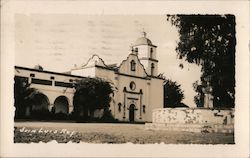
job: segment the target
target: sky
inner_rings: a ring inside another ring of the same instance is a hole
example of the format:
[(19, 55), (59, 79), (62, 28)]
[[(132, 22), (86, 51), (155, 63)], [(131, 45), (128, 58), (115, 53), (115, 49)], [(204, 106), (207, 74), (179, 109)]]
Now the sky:
[[(70, 70), (76, 64), (77, 66), (84, 65), (93, 54), (98, 54), (104, 60), (105, 64), (110, 64), (117, 63), (118, 65), (127, 57), (130, 52), (130, 47), (141, 35), (142, 31), (146, 32), (148, 37), (157, 48), (157, 57), (159, 61), (158, 72), (163, 73), (167, 78), (180, 84), (185, 96), (183, 102), (191, 107), (195, 107), (193, 99), (195, 93), (191, 84), (201, 77), (200, 67), (194, 64), (190, 64), (177, 58), (177, 54), (175, 50), (179, 36), (176, 27), (172, 26), (166, 19), (166, 15), (97, 15), (75, 14), (32, 14), (28, 15), (20, 14), (15, 14), (15, 65), (32, 68), (37, 64), (41, 65), (45, 70), (59, 72), (65, 72)], [(179, 64), (184, 64), (184, 69), (179, 68)]]

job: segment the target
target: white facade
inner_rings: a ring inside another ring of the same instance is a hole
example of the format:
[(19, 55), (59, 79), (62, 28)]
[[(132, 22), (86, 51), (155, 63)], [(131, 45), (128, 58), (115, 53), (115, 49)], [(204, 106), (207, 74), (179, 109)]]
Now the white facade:
[(83, 78), (84, 77), (79, 76), (75, 76), (68, 74), (59, 73), (48, 71), (40, 71), (40, 70), (16, 66), (15, 69), (15, 76), (21, 78), (19, 77), (26, 79), (28, 84), (30, 84), (30, 87), (33, 88), (37, 89), (42, 96), (40, 96), (40, 100), (43, 100), (43, 106), (48, 106), (46, 107), (41, 107), (41, 105), (35, 105), (31, 107), (27, 107), (32, 109), (26, 109), (26, 116), (30, 116), (29, 115), (31, 111), (36, 109), (37, 110), (44, 108), (45, 109), (49, 109), (47, 110), (51, 111), (53, 107), (55, 110), (55, 114), (60, 112), (63, 113), (68, 114), (72, 112), (73, 110), (73, 98), (75, 91), (73, 87), (73, 83), (75, 80), (79, 80)]
[[(75, 80), (79, 80), (85, 77), (97, 77), (102, 78), (112, 83), (115, 88), (114, 97), (110, 104), (110, 107), (113, 117), (121, 121), (140, 122), (152, 122), (152, 113), (154, 109), (163, 108), (164, 101), (163, 100), (163, 85), (164, 79), (158, 76), (158, 63), (156, 51), (156, 47), (150, 40), (146, 38), (146, 34), (144, 32), (143, 37), (137, 39), (131, 51), (126, 59), (122, 61), (118, 67), (116, 64), (110, 65), (106, 65), (102, 59), (98, 56), (94, 55), (89, 59), (85, 65), (73, 68), (68, 74), (39, 70), (40, 67), (33, 69), (15, 66), (15, 76), (25, 78), (30, 85), (38, 90), (43, 95), (39, 96), (41, 101), (40, 105), (32, 106), (31, 109), (26, 109), (29, 111), (45, 108), (47, 108), (42, 106), (48, 106), (49, 112), (53, 108), (55, 113), (63, 113), (70, 114), (73, 110), (73, 98), (75, 90), (73, 86)], [(96, 116), (100, 116), (100, 112), (96, 112)], [(30, 115), (28, 111), (26, 115)]]
[(159, 108), (163, 108), (163, 85), (164, 79), (158, 77), (158, 62), (156, 52), (156, 46), (152, 44), (150, 40), (146, 38), (145, 32), (142, 38), (137, 39), (135, 43), (132, 47), (131, 53), (129, 53), (127, 58), (118, 66), (112, 65), (106, 65), (102, 59), (96, 55), (92, 56), (86, 65), (71, 70), (71, 75), (81, 75), (93, 77), (97, 77), (105, 79), (110, 82), (114, 85), (116, 89), (113, 100), (110, 104), (111, 111), (114, 117), (120, 121), (143, 122), (151, 122), (153, 109)]

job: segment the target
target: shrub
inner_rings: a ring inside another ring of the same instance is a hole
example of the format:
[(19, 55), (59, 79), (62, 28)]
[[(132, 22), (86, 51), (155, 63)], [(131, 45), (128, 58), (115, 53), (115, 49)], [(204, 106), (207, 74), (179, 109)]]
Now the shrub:
[(100, 119), (101, 122), (118, 122), (118, 120), (114, 118), (111, 112), (111, 110), (107, 109), (105, 111), (104, 109), (104, 114), (103, 115)]
[(33, 110), (31, 113), (31, 118), (34, 119), (40, 119), (49, 120), (51, 117), (51, 115), (48, 109), (43, 109), (39, 110)]

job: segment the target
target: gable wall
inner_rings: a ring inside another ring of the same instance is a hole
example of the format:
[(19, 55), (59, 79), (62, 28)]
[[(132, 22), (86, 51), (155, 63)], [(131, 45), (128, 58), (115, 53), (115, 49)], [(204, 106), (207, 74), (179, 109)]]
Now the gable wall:
[[(124, 60), (120, 66), (119, 71), (120, 73), (125, 74), (141, 77), (145, 77), (147, 76), (144, 69), (142, 64), (140, 62), (137, 56), (138, 55), (130, 54), (126, 60)], [(131, 66), (130, 62), (133, 60), (134, 60), (136, 64), (136, 69), (135, 71), (131, 71)]]
[[(115, 118), (121, 121), (129, 121), (129, 108), (131, 104), (135, 105), (137, 110), (135, 112), (135, 122), (152, 122), (152, 115), (153, 109), (159, 108), (163, 108), (163, 80), (151, 78), (146, 77), (146, 74), (142, 66), (139, 62), (137, 56), (133, 55), (129, 55), (128, 59), (121, 64), (119, 72), (112, 71), (104, 68), (96, 67), (96, 77), (104, 78), (108, 81), (113, 83), (116, 88), (114, 97), (110, 104), (112, 113)], [(136, 62), (136, 72), (131, 72), (130, 67), (130, 61), (133, 60)], [(133, 91), (130, 87), (130, 82), (134, 82), (136, 86)], [(143, 112), (143, 104), (145, 107), (145, 112)], [(122, 104), (120, 110), (118, 104)], [(124, 92), (124, 87), (126, 87), (126, 92)], [(141, 93), (142, 90), (142, 95)]]

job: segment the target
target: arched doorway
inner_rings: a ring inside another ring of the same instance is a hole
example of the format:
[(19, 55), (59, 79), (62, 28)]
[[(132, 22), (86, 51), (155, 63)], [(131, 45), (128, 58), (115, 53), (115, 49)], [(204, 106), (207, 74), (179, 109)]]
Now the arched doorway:
[(135, 120), (135, 105), (133, 104), (131, 104), (129, 108), (129, 120), (130, 122), (134, 122)]
[(63, 96), (58, 96), (60, 97), (57, 97), (54, 103), (54, 110), (55, 114), (60, 113), (64, 114), (68, 114), (69, 109), (68, 106), (68, 101), (67, 97)]

